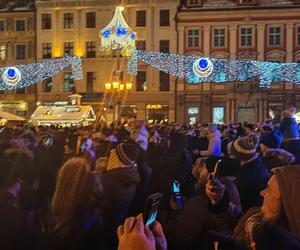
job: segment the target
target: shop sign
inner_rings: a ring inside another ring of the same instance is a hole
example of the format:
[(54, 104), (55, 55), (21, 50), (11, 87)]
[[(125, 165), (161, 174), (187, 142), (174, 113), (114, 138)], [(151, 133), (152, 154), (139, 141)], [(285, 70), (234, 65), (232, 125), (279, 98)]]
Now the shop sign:
[(0, 110), (12, 109), (17, 110), (28, 110), (28, 104), (25, 102), (0, 102)]

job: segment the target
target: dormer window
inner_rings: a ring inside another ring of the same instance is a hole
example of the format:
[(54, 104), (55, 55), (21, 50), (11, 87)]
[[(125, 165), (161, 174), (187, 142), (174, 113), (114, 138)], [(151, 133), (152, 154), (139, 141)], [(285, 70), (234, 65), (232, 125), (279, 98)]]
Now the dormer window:
[(187, 6), (190, 7), (195, 7), (202, 6), (202, 0), (187, 0)]

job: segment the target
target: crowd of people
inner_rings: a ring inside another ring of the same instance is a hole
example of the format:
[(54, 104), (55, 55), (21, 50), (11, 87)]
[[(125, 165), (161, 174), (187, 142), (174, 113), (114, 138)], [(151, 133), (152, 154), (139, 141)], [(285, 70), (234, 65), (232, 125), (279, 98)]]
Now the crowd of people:
[[(299, 127), (293, 116), (295, 109), (291, 108), (282, 112), (282, 118), (279, 124), (270, 120), (256, 124), (240, 123), (218, 124), (148, 124), (140, 120), (134, 120), (128, 123), (98, 124), (89, 127), (71, 128), (17, 126), (11, 127), (7, 126), (0, 128), (0, 249), (92, 250), (156, 250), (185, 250), (236, 249), (245, 250), (276, 249), (289, 250), (300, 249), (300, 202), (297, 197), (300, 192), (300, 146)], [(145, 225), (143, 213), (147, 197), (155, 193), (162, 194), (156, 220), (150, 225)], [(171, 188), (175, 180), (179, 187), (175, 194)]]

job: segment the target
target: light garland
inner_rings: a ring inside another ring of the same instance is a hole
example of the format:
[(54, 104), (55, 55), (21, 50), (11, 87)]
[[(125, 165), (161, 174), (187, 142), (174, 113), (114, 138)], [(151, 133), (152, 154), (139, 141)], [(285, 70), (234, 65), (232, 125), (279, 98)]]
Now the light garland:
[(112, 50), (119, 50), (123, 56), (130, 56), (133, 49), (135, 49), (136, 33), (132, 31), (132, 30), (128, 25), (123, 16), (122, 12), (124, 8), (120, 6), (117, 6), (113, 18), (109, 24), (105, 28), (100, 31), (99, 35), (101, 42), (101, 49), (107, 54), (111, 53)]
[[(197, 56), (188, 56), (173, 54), (169, 54), (157, 52), (151, 52), (135, 50), (128, 62), (128, 73), (132, 75), (137, 75), (138, 67), (138, 61), (140, 60), (160, 70), (180, 78), (185, 78), (190, 83), (213, 82), (224, 82), (248, 81), (257, 77), (260, 79), (260, 87), (270, 87), (271, 83), (276, 81), (289, 82), (300, 84), (300, 64), (294, 63), (277, 63), (257, 61), (245, 61), (221, 59), (207, 58), (207, 69), (206, 74), (199, 74), (201, 70), (195, 71), (195, 65), (200, 63), (201, 58)], [(202, 69), (206, 68), (204, 64), (202, 64)], [(208, 67), (211, 60), (212, 66)]]
[(72, 72), (70, 77), (75, 80), (79, 80), (83, 78), (81, 65), (82, 63), (80, 57), (71, 57), (67, 56), (60, 59), (47, 60), (36, 63), (25, 65), (18, 65), (4, 68), (0, 68), (0, 75), (2, 76), (0, 79), (0, 90), (11, 90), (19, 88), (23, 88), (35, 84), (53, 76), (69, 66), (71, 66)]

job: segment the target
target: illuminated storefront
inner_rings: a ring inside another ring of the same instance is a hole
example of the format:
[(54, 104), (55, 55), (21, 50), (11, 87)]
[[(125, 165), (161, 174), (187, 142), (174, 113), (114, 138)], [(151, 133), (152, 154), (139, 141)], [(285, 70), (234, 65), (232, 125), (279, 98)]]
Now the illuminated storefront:
[(23, 101), (17, 101), (13, 102), (5, 101), (1, 101), (0, 104), (0, 110), (4, 111), (20, 116), (25, 117), (28, 110), (28, 103)]
[(160, 122), (158, 123), (164, 122), (168, 122), (169, 105), (153, 104), (149, 104), (147, 105), (146, 106), (146, 121), (148, 121), (150, 123), (155, 123)]

